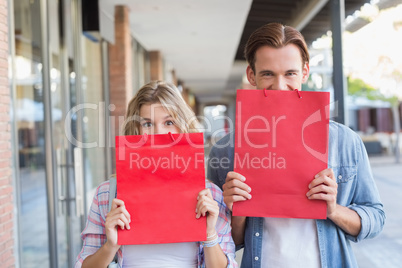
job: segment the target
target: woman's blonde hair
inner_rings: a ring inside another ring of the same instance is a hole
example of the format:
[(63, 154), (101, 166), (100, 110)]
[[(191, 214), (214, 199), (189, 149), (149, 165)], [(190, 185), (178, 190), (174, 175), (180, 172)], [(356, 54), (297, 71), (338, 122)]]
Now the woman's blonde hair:
[(127, 111), (122, 129), (123, 135), (140, 135), (140, 110), (143, 104), (149, 104), (160, 103), (168, 112), (172, 117), (175, 124), (180, 130), (183, 133), (188, 133), (199, 132), (199, 123), (193, 111), (184, 100), (179, 90), (172, 84), (161, 81), (153, 81), (141, 87), (128, 105)]

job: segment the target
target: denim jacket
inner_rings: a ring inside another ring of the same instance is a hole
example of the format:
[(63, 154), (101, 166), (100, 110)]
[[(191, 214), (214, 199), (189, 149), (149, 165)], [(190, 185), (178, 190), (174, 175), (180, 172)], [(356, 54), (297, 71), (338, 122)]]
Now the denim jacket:
[[(358, 267), (356, 260), (351, 247), (350, 241), (357, 242), (367, 238), (375, 237), (382, 231), (385, 220), (385, 216), (376, 185), (373, 178), (366, 150), (363, 143), (357, 134), (343, 125), (330, 121), (329, 128), (329, 138), (328, 167), (332, 168), (338, 184), (337, 204), (348, 207), (357, 212), (361, 219), (361, 231), (356, 237), (349, 235), (343, 231), (329, 219), (316, 221), (321, 262), (321, 267), (335, 268), (340, 267)], [(234, 146), (234, 133), (230, 133), (217, 142), (211, 150), (208, 160), (208, 178), (222, 188), (228, 172), (233, 170)], [(240, 247), (244, 247), (242, 267), (261, 267), (262, 241), (269, 238), (263, 237), (263, 218), (253, 217), (247, 217), (246, 224), (244, 242)], [(215, 164), (222, 159), (226, 159), (220, 165)]]

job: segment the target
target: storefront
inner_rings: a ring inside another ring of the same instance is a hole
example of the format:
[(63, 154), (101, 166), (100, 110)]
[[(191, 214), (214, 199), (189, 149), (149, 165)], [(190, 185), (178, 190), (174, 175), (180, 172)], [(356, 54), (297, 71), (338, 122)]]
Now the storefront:
[[(14, 253), (18, 267), (72, 267), (76, 256), (81, 248), (80, 232), (84, 227), (87, 213), (95, 188), (108, 177), (112, 170), (111, 159), (113, 143), (109, 125), (110, 117), (109, 94), (108, 43), (98, 36), (83, 32), (81, 2), (77, 0), (49, 1), (41, 0), (9, 0), (9, 14), (10, 84), (12, 109), (11, 116), (14, 194), (16, 208), (15, 219), (16, 223)], [(147, 52), (133, 39), (132, 47), (135, 58), (132, 71), (134, 88), (148, 80), (147, 61)]]

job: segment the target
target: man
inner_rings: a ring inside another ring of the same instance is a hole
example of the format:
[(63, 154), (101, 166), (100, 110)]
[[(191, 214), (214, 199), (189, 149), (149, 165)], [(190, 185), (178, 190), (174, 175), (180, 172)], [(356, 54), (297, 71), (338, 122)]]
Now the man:
[[(244, 247), (242, 267), (331, 267), (358, 267), (349, 241), (355, 242), (373, 237), (381, 232), (385, 219), (383, 208), (371, 171), (366, 151), (360, 137), (345, 126), (331, 121), (329, 127), (329, 147), (328, 168), (320, 172), (314, 177), (306, 190), (306, 198), (325, 201), (327, 205), (327, 220), (243, 217), (232, 216), (232, 236), (237, 246)], [(258, 89), (275, 90), (290, 90), (301, 89), (301, 85), (307, 81), (309, 74), (309, 56), (306, 44), (301, 34), (293, 28), (276, 23), (270, 23), (256, 30), (250, 37), (245, 47), (245, 57), (248, 62), (247, 77), (250, 83)], [(223, 189), (224, 201), (231, 210), (234, 203), (250, 199), (253, 192), (247, 184), (247, 179), (234, 171), (234, 133), (230, 133), (220, 140), (211, 150), (208, 163), (208, 178)]]

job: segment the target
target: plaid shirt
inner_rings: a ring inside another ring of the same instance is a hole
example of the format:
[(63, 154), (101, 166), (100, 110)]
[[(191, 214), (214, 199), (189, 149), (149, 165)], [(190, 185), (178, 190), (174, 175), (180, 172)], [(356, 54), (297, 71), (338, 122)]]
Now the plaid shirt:
[[(106, 214), (108, 213), (109, 195), (109, 181), (106, 181), (97, 188), (95, 194), (89, 213), (85, 229), (84, 229), (80, 236), (83, 240), (83, 248), (77, 257), (75, 267), (81, 267), (83, 262), (86, 257), (95, 253), (106, 241), (105, 227)], [(228, 259), (228, 267), (239, 267), (235, 260), (235, 245), (231, 237), (230, 212), (224, 203), (221, 190), (215, 185), (207, 180), (206, 182), (206, 187), (211, 191), (213, 198), (219, 205), (220, 210), (217, 222), (215, 227), (218, 234), (218, 238), (219, 244)], [(199, 249), (198, 256), (198, 267), (202, 268), (205, 267), (205, 263), (203, 246), (198, 242)], [(118, 267), (123, 267), (123, 256), (122, 247), (117, 251), (118, 261)]]

